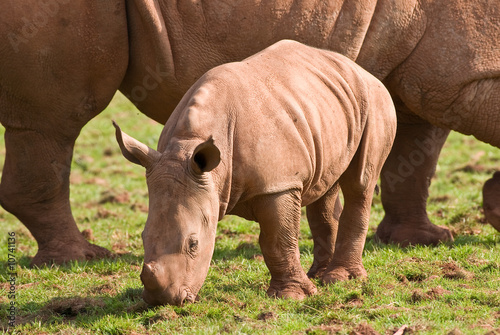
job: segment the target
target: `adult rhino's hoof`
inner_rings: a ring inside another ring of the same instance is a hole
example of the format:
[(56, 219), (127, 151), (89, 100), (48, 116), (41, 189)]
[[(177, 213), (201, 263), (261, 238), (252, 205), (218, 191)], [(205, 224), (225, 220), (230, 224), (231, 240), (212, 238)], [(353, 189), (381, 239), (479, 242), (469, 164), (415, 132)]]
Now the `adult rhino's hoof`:
[(404, 247), (411, 245), (437, 245), (442, 242), (453, 241), (453, 236), (448, 228), (435, 225), (429, 222), (422, 224), (414, 225), (416, 224), (404, 223), (394, 224), (390, 222), (390, 220), (385, 217), (378, 227), (376, 234), (376, 238), (380, 241), (387, 244), (388, 243), (398, 244), (399, 246)]
[(302, 283), (290, 283), (282, 285), (274, 284), (272, 283), (267, 291), (268, 297), (287, 299), (302, 300), (309, 295), (313, 295), (317, 293), (317, 289), (315, 285), (309, 280)]
[(367, 278), (367, 273), (363, 266), (363, 265), (351, 268), (347, 268), (342, 266), (335, 266), (332, 270), (328, 270), (322, 275), (322, 280), (324, 284), (331, 284), (340, 281), (345, 281), (350, 279), (359, 278)]
[(492, 178), (486, 181), (483, 187), (483, 206), (484, 212), (486, 219), (496, 230), (500, 231), (500, 172), (495, 172)]
[(312, 278), (310, 279), (317, 278), (321, 278), (323, 275), (327, 267), (327, 265), (319, 265), (314, 262), (311, 267), (307, 273), (308, 278)]
[(30, 266), (35, 267), (40, 267), (46, 265), (56, 264), (60, 265), (72, 261), (82, 261), (95, 259), (108, 258), (112, 257), (113, 255), (110, 251), (102, 247), (90, 243), (84, 240), (84, 241), (77, 243), (67, 243), (41, 247), (40, 248), (35, 256), (32, 260)]

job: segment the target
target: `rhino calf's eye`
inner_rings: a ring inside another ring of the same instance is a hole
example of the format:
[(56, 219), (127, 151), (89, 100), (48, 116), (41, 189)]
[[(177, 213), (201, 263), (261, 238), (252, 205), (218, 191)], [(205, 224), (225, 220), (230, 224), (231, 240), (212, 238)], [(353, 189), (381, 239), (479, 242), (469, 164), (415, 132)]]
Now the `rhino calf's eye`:
[(197, 250), (198, 246), (198, 241), (196, 240), (191, 240), (189, 244), (189, 248), (191, 252), (193, 252)]

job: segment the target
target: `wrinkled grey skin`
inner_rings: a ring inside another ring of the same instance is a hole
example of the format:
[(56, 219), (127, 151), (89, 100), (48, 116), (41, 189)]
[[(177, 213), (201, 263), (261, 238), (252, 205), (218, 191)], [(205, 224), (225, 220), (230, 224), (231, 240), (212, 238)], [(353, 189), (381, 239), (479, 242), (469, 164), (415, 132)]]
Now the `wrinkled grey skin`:
[[(379, 240), (402, 244), (433, 244), (452, 239), (449, 230), (433, 225), (426, 214), (428, 189), (442, 147), (451, 128), (500, 147), (499, 118), (500, 29), (498, 1), (444, 0), (261, 0), (199, 0), (112, 0), (100, 1), (78, 0), (1, 0), (0, 5), (0, 121), (5, 128), (6, 153), (0, 186), (0, 204), (26, 226), (37, 241), (39, 249), (32, 261), (33, 266), (110, 256), (109, 251), (86, 241), (80, 233), (71, 212), (69, 197), (69, 177), (74, 144), (83, 126), (104, 109), (119, 88), (145, 115), (164, 124), (184, 94), (204, 72), (220, 64), (241, 60), (282, 39), (293, 39), (313, 46), (336, 51), (354, 60), (384, 83), (394, 98), (398, 115), (398, 131), (394, 146), (382, 172), (381, 192), (385, 215), (377, 231)], [(490, 222), (500, 222), (499, 208), (500, 188), (486, 192)]]
[[(234, 214), (259, 222), (261, 229), (259, 243), (272, 278), (268, 292), (270, 296), (300, 299), (317, 291), (300, 265), (298, 245), (301, 206), (307, 206), (307, 214), (315, 245), (313, 265), (308, 274), (328, 283), (366, 275), (361, 258), (367, 231), (372, 196), (383, 163), (390, 151), (396, 130), (395, 110), (389, 94), (381, 82), (344, 56), (291, 41), (282, 41), (245, 60), (216, 67), (197, 81), (184, 97), (167, 122), (159, 140), (158, 151), (151, 149), (117, 129), (117, 139), (126, 158), (145, 167), (150, 200), (150, 210), (143, 235), (145, 262), (141, 276), (144, 286), (144, 300), (152, 304), (181, 304), (194, 300), (206, 277), (214, 247), (217, 222), (226, 214)], [(335, 204), (340, 186), (346, 202), (339, 220), (340, 205)]]

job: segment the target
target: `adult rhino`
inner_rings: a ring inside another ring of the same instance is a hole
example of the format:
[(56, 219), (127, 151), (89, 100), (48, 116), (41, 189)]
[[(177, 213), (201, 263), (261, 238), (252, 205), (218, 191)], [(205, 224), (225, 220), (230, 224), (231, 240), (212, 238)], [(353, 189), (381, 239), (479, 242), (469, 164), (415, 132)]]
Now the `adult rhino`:
[(382, 200), (386, 214), (377, 231), (378, 237), (385, 242), (432, 244), (452, 238), (449, 230), (432, 225), (426, 214), (429, 181), (434, 172), (438, 157), (450, 129), (474, 135), (481, 140), (499, 147), (500, 139), (497, 129), (499, 123), (500, 53), (496, 42), (500, 40), (500, 5), (499, 1), (434, 0), (256, 1), (115, 0), (99, 1), (73, 0), (3, 0), (0, 5), (0, 121), (5, 128), (6, 156), (0, 187), (0, 202), (4, 208), (18, 217), (38, 241), (39, 251), (32, 261), (33, 265), (106, 256), (107, 250), (88, 243), (81, 235), (72, 216), (69, 201), (69, 174), (74, 143), (82, 127), (106, 107), (117, 89), (124, 93), (142, 112), (159, 122), (164, 123), (189, 87), (207, 70), (219, 64), (243, 59), (282, 39), (294, 39), (310, 45), (339, 52), (354, 60), (385, 83), (394, 98), (398, 114), (398, 128), (395, 144), (382, 172)]

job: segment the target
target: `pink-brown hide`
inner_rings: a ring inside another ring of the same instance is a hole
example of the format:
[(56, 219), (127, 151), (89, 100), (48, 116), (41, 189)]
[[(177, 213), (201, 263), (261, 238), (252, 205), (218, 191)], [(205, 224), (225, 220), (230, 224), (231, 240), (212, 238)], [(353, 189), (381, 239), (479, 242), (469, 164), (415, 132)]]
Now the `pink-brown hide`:
[[(396, 129), (396, 116), (391, 97), (381, 82), (347, 58), (336, 53), (306, 46), (297, 42), (284, 40), (245, 60), (216, 67), (199, 79), (183, 98), (167, 122), (159, 140), (158, 151), (151, 149), (134, 150), (146, 146), (117, 130), (117, 138), (124, 155), (133, 162), (145, 162), (150, 201), (150, 209), (144, 233), (145, 263), (141, 276), (144, 286), (144, 299), (151, 304), (182, 304), (187, 301), (193, 301), (207, 274), (214, 247), (217, 222), (226, 214), (234, 214), (259, 222), (261, 230), (259, 243), (272, 278), (268, 292), (270, 296), (301, 299), (317, 290), (300, 265), (298, 245), (301, 206), (306, 206), (315, 246), (313, 266), (308, 276), (320, 278), (326, 283), (367, 275), (361, 260), (367, 230), (372, 196), (380, 171), (392, 145)], [(336, 204), (339, 187), (345, 198), (344, 208), (339, 220), (340, 206)]]
[(32, 265), (89, 259), (109, 255), (107, 250), (88, 243), (79, 232), (71, 212), (69, 197), (69, 175), (74, 143), (84, 125), (103, 110), (118, 88), (145, 114), (164, 124), (184, 94), (202, 74), (215, 66), (232, 61), (239, 61), (282, 39), (293, 39), (313, 46), (336, 51), (349, 57), (386, 84), (396, 103), (398, 128), (394, 146), (382, 172), (381, 190), (385, 216), (376, 233), (381, 241), (403, 244), (433, 244), (452, 239), (449, 230), (433, 225), (426, 213), (429, 182), (433, 176), (439, 155), (450, 129), (474, 136), (495, 146), (500, 146), (499, 117), (500, 31), (498, 5), (493, 1), (445, 0), (241, 0), (237, 1), (217, 0), (113, 0), (99, 1), (77, 0), (1, 0), (0, 5), (0, 121), (5, 128), (6, 153), (0, 186), (0, 202), (4, 208), (18, 217), (36, 239), (39, 248)]

